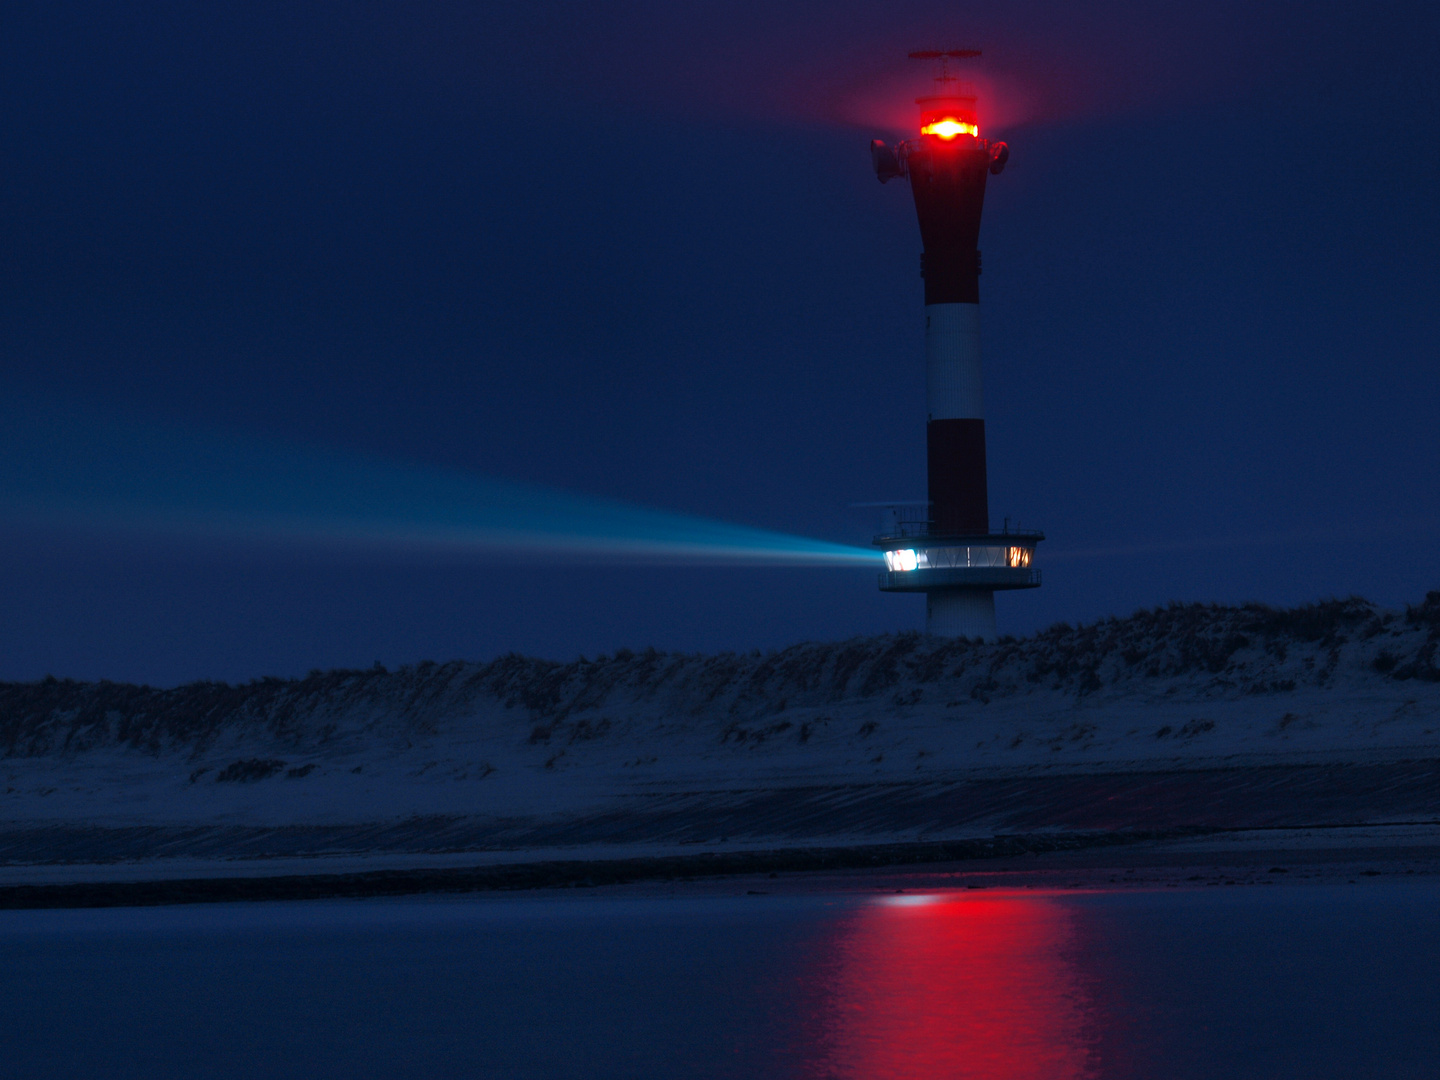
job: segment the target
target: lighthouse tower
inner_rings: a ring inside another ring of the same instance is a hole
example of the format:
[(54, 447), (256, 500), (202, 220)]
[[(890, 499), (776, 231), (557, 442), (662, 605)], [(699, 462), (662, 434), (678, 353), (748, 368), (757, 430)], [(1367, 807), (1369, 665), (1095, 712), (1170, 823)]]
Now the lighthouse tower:
[(981, 138), (973, 89), (950, 74), (948, 63), (980, 55), (978, 50), (912, 52), (911, 59), (940, 60), (941, 70), (933, 95), (916, 100), (920, 109), (919, 136), (892, 147), (877, 139), (870, 146), (878, 180), (907, 179), (913, 195), (922, 237), (921, 275), (924, 281), (927, 418), (928, 504), (917, 513), (896, 513), (875, 543), (884, 553), (887, 570), (879, 576), (882, 591), (926, 593), (928, 634), (987, 639), (996, 638), (995, 591), (1039, 587), (1041, 574), (1033, 565), (1035, 545), (1045, 537), (1039, 532), (990, 531), (980, 335), (979, 281), (981, 262), (978, 241), (987, 177), (1001, 173), (1010, 155), (1006, 144)]

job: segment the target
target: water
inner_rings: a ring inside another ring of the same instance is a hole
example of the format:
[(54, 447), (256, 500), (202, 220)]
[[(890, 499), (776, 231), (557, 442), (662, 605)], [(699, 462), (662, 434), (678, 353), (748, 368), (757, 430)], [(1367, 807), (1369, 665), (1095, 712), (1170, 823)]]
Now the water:
[(702, 1077), (967, 1078), (1434, 1077), (1440, 1071), (1440, 885), (1421, 882), (1091, 893), (988, 890), (925, 894), (638, 897), (594, 894), (0, 913), (0, 1075), (8, 1077)]

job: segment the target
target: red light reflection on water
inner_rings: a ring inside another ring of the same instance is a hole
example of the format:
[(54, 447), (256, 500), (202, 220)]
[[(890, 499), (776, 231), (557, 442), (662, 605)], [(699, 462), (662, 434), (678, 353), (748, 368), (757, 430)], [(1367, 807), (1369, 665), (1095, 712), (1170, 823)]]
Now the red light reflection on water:
[(842, 925), (820, 979), (820, 1011), (811, 1066), (814, 1075), (841, 1078), (975, 1078), (979, 1080), (1067, 1080), (1095, 1075), (1087, 1032), (1088, 1002), (1068, 954), (1073, 931), (1070, 912), (1056, 900), (1039, 895), (939, 895), (895, 896), (867, 905)]

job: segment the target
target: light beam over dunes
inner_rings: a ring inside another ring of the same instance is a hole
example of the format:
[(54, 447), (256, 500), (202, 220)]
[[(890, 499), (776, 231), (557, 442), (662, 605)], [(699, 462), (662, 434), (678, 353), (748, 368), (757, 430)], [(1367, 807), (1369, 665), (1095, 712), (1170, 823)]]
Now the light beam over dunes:
[(437, 551), (516, 554), (548, 561), (655, 561), (714, 564), (875, 566), (881, 557), (871, 550), (629, 504), (348, 452), (251, 437), (205, 433), (106, 417), (94, 412), (14, 397), (0, 409), (0, 516), (14, 522), (120, 530)]

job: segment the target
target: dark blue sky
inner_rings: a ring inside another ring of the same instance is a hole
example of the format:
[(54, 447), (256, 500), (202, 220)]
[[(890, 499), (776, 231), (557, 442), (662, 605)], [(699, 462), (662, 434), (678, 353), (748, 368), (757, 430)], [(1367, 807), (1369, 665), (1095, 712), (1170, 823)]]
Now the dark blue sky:
[[(920, 245), (908, 192), (869, 173), (867, 139), (895, 136), (926, 76), (902, 54), (933, 43), (983, 46), (986, 132), (1012, 144), (1012, 165), (990, 185), (982, 243), (992, 514), (1046, 529), (1044, 589), (1000, 598), (1001, 628), (1017, 633), (1179, 599), (1284, 603), (1355, 592), (1395, 605), (1440, 586), (1439, 385), (1440, 26), (1433, 5), (861, 4), (57, 3), (10, 10), (0, 48), (1, 393), (43, 395), (136, 420), (271, 437), (605, 496), (826, 539), (864, 544), (873, 522), (848, 504), (924, 493)], [(563, 658), (617, 648), (738, 649), (920, 626), (921, 599), (878, 594), (869, 571), (511, 564), (497, 553), (442, 557), (43, 529), (17, 520), (0, 523), (0, 679), (61, 675), (170, 682), (521, 651)]]

